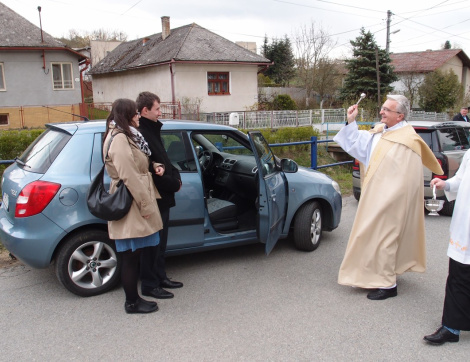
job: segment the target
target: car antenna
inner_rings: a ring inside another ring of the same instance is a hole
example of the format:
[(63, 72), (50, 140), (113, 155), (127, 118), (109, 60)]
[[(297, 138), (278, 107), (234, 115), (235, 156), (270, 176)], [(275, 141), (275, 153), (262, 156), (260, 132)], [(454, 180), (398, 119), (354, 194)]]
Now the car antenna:
[(73, 113), (60, 110), (50, 107), (46, 106), (42, 106), (42, 107), (64, 113), (68, 114), (81, 118), (86, 122), (90, 121), (89, 120), (87, 117), (79, 115)]

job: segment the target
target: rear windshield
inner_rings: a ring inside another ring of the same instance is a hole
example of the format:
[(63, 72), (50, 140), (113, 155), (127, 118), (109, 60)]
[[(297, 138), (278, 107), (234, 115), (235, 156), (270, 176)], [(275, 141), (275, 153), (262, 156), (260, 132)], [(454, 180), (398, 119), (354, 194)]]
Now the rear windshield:
[(442, 151), (459, 150), (465, 150), (470, 148), (470, 145), (465, 132), (462, 128), (451, 128), (447, 129), (439, 129), (439, 136), (441, 144)]
[(71, 137), (69, 133), (64, 132), (54, 129), (48, 129), (39, 136), (23, 153), (19, 158), (20, 162), (17, 163), (19, 167), (31, 172), (41, 173), (45, 173), (52, 163)]

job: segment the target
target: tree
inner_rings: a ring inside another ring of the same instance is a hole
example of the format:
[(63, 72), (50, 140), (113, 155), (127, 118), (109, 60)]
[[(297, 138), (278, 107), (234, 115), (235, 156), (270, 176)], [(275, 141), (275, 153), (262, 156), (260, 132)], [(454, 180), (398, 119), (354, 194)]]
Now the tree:
[(312, 22), (309, 27), (303, 26), (297, 31), (294, 37), (294, 42), (298, 56), (296, 60), (297, 75), (301, 86), (305, 88), (308, 100), (311, 96), (313, 91), (319, 95), (322, 104), (325, 97), (334, 93), (338, 87), (339, 77), (337, 63), (329, 58), (328, 55), (335, 45), (330, 36), (326, 31)]
[(422, 84), (419, 88), (418, 95), (419, 93), (419, 104), (422, 109), (426, 111), (437, 112), (442, 112), (449, 108), (455, 107), (457, 103), (461, 101), (463, 97), (463, 87), (460, 83), (456, 74), (455, 74), (451, 68), (448, 72), (444, 72), (437, 70), (426, 75)]
[(116, 41), (127, 41), (127, 35), (120, 31), (109, 31), (102, 29), (95, 30), (91, 32), (85, 31), (79, 31), (74, 29), (70, 29), (67, 37), (58, 38), (58, 40), (66, 45), (71, 48), (81, 48), (86, 47), (90, 45), (91, 40)]
[[(391, 64), (391, 59), (386, 51), (378, 47), (372, 33), (362, 28), (360, 31), (360, 36), (350, 42), (353, 48), (353, 58), (346, 60), (346, 65), (348, 72), (340, 96), (341, 100), (350, 102), (359, 99), (361, 93), (366, 93), (366, 98), (373, 101), (377, 101), (379, 89), (382, 97), (394, 89), (389, 85), (398, 79), (394, 73)], [(376, 53), (378, 57), (378, 69), (380, 84), (380, 89), (378, 85), (376, 61)]]
[(450, 49), (452, 48), (451, 45), (450, 41), (448, 39), (443, 46), (442, 49)]
[(295, 61), (290, 41), (286, 35), (284, 39), (273, 39), (272, 43), (269, 44), (266, 36), (264, 42), (262, 49), (264, 57), (274, 62), (264, 73), (267, 76), (273, 80), (277, 85), (286, 86), (293, 77), (295, 73)]

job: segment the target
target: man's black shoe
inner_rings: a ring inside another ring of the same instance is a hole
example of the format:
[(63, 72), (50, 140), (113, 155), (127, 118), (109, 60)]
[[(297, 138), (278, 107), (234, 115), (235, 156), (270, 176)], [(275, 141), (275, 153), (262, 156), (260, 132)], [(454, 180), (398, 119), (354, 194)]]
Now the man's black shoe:
[(446, 342), (458, 342), (459, 340), (459, 335), (457, 335), (451, 332), (446, 328), (442, 325), (436, 332), (430, 335), (424, 336), (424, 340), (432, 344), (437, 345), (441, 345), (445, 343)]
[(165, 279), (160, 282), (160, 287), (174, 289), (183, 287), (183, 283), (174, 281), (172, 281), (169, 279)]
[(367, 298), (371, 300), (383, 300), (388, 298), (397, 296), (397, 287), (395, 286), (394, 288), (388, 289), (376, 289), (368, 293)]
[(143, 290), (142, 293), (144, 296), (148, 296), (153, 297), (159, 299), (169, 299), (174, 297), (174, 294), (160, 287), (156, 287), (156, 288), (146, 291)]
[(126, 301), (124, 306), (125, 308), (126, 313), (130, 314), (143, 313), (149, 313), (154, 312), (159, 310), (158, 306), (156, 302), (147, 301), (143, 299), (139, 298), (136, 302), (132, 303), (130, 303)]

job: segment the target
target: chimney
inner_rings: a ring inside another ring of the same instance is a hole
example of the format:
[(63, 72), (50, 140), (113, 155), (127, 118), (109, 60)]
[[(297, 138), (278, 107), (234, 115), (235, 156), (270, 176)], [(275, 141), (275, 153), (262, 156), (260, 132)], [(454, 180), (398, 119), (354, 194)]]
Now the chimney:
[(170, 34), (170, 17), (168, 16), (163, 16), (161, 17), (162, 23), (162, 39), (165, 40)]
[(150, 39), (147, 37), (145, 38), (143, 38), (142, 41), (142, 45), (145, 46), (146, 44)]

